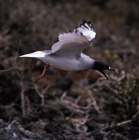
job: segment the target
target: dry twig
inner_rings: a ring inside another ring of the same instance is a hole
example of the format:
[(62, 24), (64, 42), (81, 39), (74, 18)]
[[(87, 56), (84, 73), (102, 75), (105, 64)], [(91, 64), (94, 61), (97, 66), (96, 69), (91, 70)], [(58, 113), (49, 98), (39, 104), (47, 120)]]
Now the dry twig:
[(34, 83), (34, 87), (37, 93), (41, 99), (41, 106), (44, 106), (45, 104), (45, 95), (50, 87), (51, 85), (52, 84), (48, 84), (45, 89), (44, 88), (42, 92), (40, 92), (37, 85), (35, 84)]

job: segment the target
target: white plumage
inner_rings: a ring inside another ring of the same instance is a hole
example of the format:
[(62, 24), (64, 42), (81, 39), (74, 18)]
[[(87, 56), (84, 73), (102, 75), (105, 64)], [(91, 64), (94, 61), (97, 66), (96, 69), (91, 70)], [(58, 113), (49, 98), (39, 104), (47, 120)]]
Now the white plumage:
[(39, 51), (33, 53), (27, 54), (20, 56), (21, 57), (30, 57), (37, 58), (41, 60), (45, 63), (47, 64), (44, 69), (43, 73), (39, 76), (37, 77), (35, 81), (37, 81), (42, 77), (43, 77), (45, 73), (49, 66), (50, 65), (60, 69), (74, 71), (86, 69), (92, 69), (100, 71), (105, 77), (106, 77), (100, 69), (100, 65), (102, 68), (102, 69), (106, 69), (102, 66), (107, 65), (101, 61), (99, 65), (95, 65), (99, 62), (96, 63), (96, 61), (92, 59), (88, 56), (82, 53), (83, 49), (84, 49), (92, 45), (91, 41), (95, 38), (96, 33), (94, 27), (91, 23), (84, 20), (85, 21), (72, 31), (67, 33), (59, 34), (58, 39), (59, 37), (59, 41), (53, 44), (52, 49), (53, 50), (49, 50)]
[(84, 54), (82, 54), (83, 49), (84, 49), (90, 46), (91, 45), (90, 42), (95, 36), (94, 26), (89, 22), (85, 21), (82, 24), (71, 32), (60, 34), (59, 35), (59, 41), (53, 44), (52, 49), (53, 50), (38, 51), (33, 53), (27, 54), (20, 56), (21, 57), (32, 57), (37, 58), (43, 61), (44, 63), (52, 65), (55, 67), (65, 70), (73, 70), (71, 71), (78, 70), (87, 69), (91, 67), (90, 64), (94, 62), (94, 60)]
[(80, 23), (80, 26), (75, 29), (74, 28), (74, 32), (78, 33), (76, 34), (81, 34), (89, 41), (90, 41), (94, 38), (95, 38), (96, 33), (94, 27), (91, 23), (92, 22), (88, 22), (84, 21), (81, 25)]

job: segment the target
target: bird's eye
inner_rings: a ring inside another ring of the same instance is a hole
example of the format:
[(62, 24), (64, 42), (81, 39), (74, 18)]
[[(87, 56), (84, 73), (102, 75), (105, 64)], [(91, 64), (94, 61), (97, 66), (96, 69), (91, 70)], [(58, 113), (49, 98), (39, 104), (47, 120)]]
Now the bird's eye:
[(109, 69), (109, 68), (107, 64), (105, 64), (104, 67), (104, 69)]

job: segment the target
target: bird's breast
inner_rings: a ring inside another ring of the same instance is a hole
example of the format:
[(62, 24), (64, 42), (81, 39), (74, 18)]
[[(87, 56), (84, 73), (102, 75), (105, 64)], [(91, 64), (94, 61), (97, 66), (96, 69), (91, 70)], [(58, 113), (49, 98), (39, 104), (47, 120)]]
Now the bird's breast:
[(55, 56), (51, 57), (52, 56), (46, 56), (45, 59), (43, 59), (45, 58), (41, 59), (44, 63), (52, 65), (52, 66), (63, 70), (72, 71), (82, 70), (82, 68), (80, 66), (80, 59), (70, 58), (59, 56), (55, 57), (57, 56), (53, 57)]

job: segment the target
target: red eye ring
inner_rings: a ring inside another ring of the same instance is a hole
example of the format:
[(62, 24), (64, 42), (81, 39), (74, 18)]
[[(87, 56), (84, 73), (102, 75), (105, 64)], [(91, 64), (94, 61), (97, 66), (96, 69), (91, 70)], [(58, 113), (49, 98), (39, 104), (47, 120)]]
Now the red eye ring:
[(104, 70), (108, 69), (109, 68), (107, 64), (104, 64)]
[(105, 69), (107, 66), (107, 64), (105, 64), (104, 67)]

